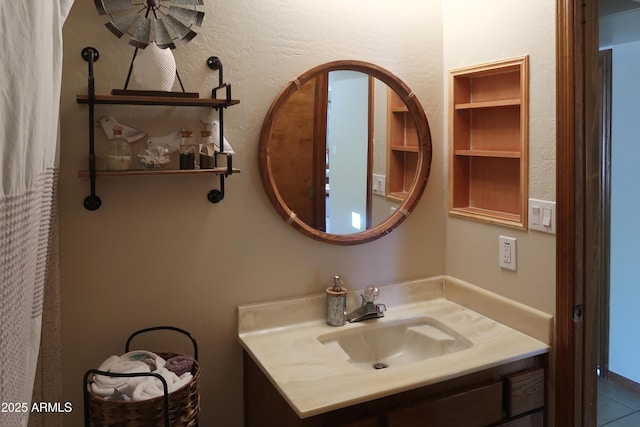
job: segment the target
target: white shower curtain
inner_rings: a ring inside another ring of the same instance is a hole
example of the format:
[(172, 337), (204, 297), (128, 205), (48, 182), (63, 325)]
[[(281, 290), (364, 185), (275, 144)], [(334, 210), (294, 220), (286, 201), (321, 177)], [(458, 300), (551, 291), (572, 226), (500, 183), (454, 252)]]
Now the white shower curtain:
[[(5, 405), (0, 412), (0, 426), (26, 426), (28, 420), (40, 343), (45, 284), (51, 275), (51, 266), (58, 262), (50, 256), (56, 249), (51, 239), (55, 236), (55, 193), (58, 159), (58, 125), (62, 62), (62, 26), (74, 0), (0, 0), (0, 59), (0, 175), (2, 179), (0, 190), (0, 401)], [(22, 404), (26, 404), (28, 410), (24, 413)]]

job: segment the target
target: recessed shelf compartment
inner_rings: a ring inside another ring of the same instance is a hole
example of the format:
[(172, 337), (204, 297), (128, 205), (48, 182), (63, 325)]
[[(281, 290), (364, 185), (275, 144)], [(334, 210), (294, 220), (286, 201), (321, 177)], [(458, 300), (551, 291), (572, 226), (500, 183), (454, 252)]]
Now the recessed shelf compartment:
[(391, 148), (391, 150), (396, 151), (413, 152), (417, 153), (418, 151), (418, 147), (416, 146), (406, 146), (392, 145)]
[(449, 211), (451, 215), (486, 221), (525, 229), (527, 223), (528, 165), (528, 56), (450, 71), (449, 148)]
[(386, 195), (388, 199), (401, 202), (407, 197), (417, 171), (419, 150), (417, 129), (414, 121), (405, 104), (395, 92), (389, 88), (387, 94), (387, 166)]
[(520, 99), (504, 99), (506, 100), (489, 101), (479, 102), (459, 103), (455, 105), (455, 109), (458, 110), (479, 109), (484, 108), (507, 107), (512, 106), (518, 106), (522, 103)]
[(455, 150), (454, 154), (458, 156), (483, 157), (513, 158), (521, 158), (521, 152), (509, 151), (483, 150), (468, 150), (458, 149), (460, 150)]

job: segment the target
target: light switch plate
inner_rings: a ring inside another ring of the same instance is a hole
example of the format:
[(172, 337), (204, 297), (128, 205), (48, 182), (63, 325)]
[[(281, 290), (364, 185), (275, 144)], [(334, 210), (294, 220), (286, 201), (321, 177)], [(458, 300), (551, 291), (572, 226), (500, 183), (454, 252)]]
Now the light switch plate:
[(552, 234), (556, 234), (556, 202), (547, 201), (535, 199), (529, 199), (529, 205), (528, 226), (530, 230), (536, 230)]
[(551, 234), (556, 234), (556, 202), (550, 202), (545, 200), (529, 199), (529, 230), (536, 230)]

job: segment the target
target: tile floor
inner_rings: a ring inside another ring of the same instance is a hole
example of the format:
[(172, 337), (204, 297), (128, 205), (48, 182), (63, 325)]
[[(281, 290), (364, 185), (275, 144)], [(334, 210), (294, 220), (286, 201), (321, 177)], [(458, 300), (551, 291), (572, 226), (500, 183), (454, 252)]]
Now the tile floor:
[(640, 426), (640, 394), (631, 392), (617, 385), (598, 379), (598, 393), (597, 422), (598, 426), (615, 427), (636, 427)]

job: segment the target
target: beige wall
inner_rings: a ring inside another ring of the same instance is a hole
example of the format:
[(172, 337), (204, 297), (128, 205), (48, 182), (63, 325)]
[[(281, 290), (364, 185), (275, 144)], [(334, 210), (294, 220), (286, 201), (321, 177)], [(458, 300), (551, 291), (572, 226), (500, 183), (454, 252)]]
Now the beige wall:
[[(206, 201), (206, 192), (218, 185), (212, 177), (123, 177), (97, 180), (97, 191), (104, 204), (100, 210), (89, 213), (81, 205), (88, 192), (88, 180), (77, 178), (77, 170), (86, 168), (87, 107), (75, 103), (76, 93), (86, 93), (86, 65), (79, 53), (86, 44), (98, 48), (101, 56), (95, 67), (97, 93), (106, 93), (123, 85), (133, 49), (107, 31), (90, 1), (76, 1), (65, 27), (65, 56), (61, 108), (61, 248), (64, 399), (73, 401), (75, 411), (65, 418), (66, 425), (80, 425), (82, 414), (81, 379), (86, 369), (97, 367), (108, 355), (122, 353), (125, 339), (132, 330), (158, 324), (172, 324), (192, 331), (200, 342), (202, 370), (202, 425), (241, 426), (242, 388), (241, 351), (235, 340), (237, 304), (322, 292), (334, 274), (341, 274), (350, 288), (448, 273), (553, 314), (554, 308), (554, 236), (507, 229), (446, 216), (446, 74), (448, 69), (528, 53), (531, 57), (530, 197), (554, 200), (554, 162), (554, 3), (505, 0), (478, 3), (474, 1), (336, 1), (250, 0), (227, 2), (209, 0), (205, 8), (205, 25), (191, 43), (174, 51), (186, 89), (206, 96), (218, 77), (203, 64), (211, 54), (223, 58), (226, 78), (240, 104), (225, 111), (226, 134), (237, 153), (233, 163), (243, 171), (228, 180), (225, 200), (215, 206)], [(263, 191), (257, 168), (258, 139), (263, 116), (282, 86), (312, 66), (335, 59), (360, 59), (384, 66), (405, 81), (415, 91), (429, 118), (434, 146), (431, 176), (426, 192), (411, 217), (390, 235), (364, 246), (340, 247), (314, 241), (293, 230), (275, 213)], [(106, 114), (153, 135), (163, 135), (183, 125), (197, 129), (205, 111), (162, 107), (97, 107), (96, 119)], [(519, 272), (503, 272), (497, 266), (497, 237), (500, 233), (518, 237)], [(106, 141), (99, 127), (96, 131), (99, 153)], [(156, 340), (147, 347), (155, 350), (159, 344)]]
[[(555, 201), (555, 2), (551, 0), (531, 2), (507, 0), (490, 0), (479, 2), (472, 0), (443, 1), (444, 57), (444, 81), (446, 86), (450, 69), (528, 54), (530, 58), (529, 179), (529, 198)], [(523, 231), (449, 216), (447, 223), (445, 273), (550, 313), (555, 313), (555, 236), (535, 231)], [(517, 238), (517, 272), (501, 269), (498, 264), (498, 237), (501, 235)], [(446, 154), (442, 162), (447, 165)]]
[[(81, 204), (88, 191), (88, 180), (77, 177), (77, 170), (87, 168), (87, 107), (75, 103), (75, 94), (86, 93), (86, 65), (79, 53), (86, 44), (98, 48), (101, 56), (95, 66), (97, 92), (104, 93), (123, 86), (132, 50), (125, 41), (115, 38), (103, 25), (106, 20), (98, 16), (92, 2), (76, 1), (65, 27), (63, 90), (61, 104), (61, 245), (64, 382), (64, 399), (73, 401), (75, 411), (65, 417), (65, 425), (80, 425), (82, 415), (81, 380), (85, 370), (96, 367), (109, 355), (122, 353), (125, 338), (135, 329), (158, 324), (171, 324), (191, 330), (200, 342), (202, 369), (202, 425), (240, 426), (242, 421), (242, 385), (241, 352), (236, 340), (236, 306), (240, 304), (322, 292), (334, 274), (341, 274), (350, 288), (361, 288), (367, 285), (442, 274), (445, 263), (445, 200), (443, 115), (441, 2), (336, 1), (252, 0), (226, 2), (210, 0), (205, 7), (205, 25), (191, 43), (174, 51), (186, 89), (206, 95), (217, 82), (217, 74), (205, 67), (206, 58), (218, 54), (225, 63), (225, 78), (233, 87), (233, 96), (242, 103), (225, 111), (227, 137), (236, 150), (234, 165), (243, 171), (228, 180), (225, 200), (215, 206), (206, 200), (206, 192), (218, 185), (212, 177), (124, 177), (99, 179), (96, 187), (104, 205), (96, 212), (86, 211)], [(339, 59), (360, 59), (384, 66), (405, 81), (415, 92), (429, 116), (434, 143), (434, 158), (429, 186), (412, 216), (390, 235), (363, 246), (339, 247), (317, 242), (300, 234), (279, 218), (264, 194), (257, 167), (257, 147), (261, 124), (269, 105), (286, 82), (319, 63)], [(163, 135), (184, 125), (197, 129), (204, 110), (161, 107), (101, 107), (97, 108), (96, 119), (106, 114), (153, 135)], [(106, 141), (99, 127), (96, 131), (99, 153)]]

